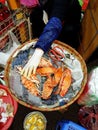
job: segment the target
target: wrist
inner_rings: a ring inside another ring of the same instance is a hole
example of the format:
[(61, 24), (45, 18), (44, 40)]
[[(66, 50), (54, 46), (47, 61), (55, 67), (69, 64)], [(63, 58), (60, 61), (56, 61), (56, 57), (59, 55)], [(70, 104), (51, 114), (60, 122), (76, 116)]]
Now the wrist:
[(44, 52), (42, 49), (38, 48), (36, 48), (34, 52), (34, 55), (41, 57), (43, 57), (41, 56), (45, 53)]

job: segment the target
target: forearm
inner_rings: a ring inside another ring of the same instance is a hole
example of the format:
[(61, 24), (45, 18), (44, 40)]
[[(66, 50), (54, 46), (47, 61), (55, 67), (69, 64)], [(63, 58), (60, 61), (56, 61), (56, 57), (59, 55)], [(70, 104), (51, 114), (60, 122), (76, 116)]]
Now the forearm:
[(62, 29), (62, 22), (63, 22), (67, 12), (69, 8), (69, 3), (71, 3), (67, 0), (63, 0), (59, 1), (60, 0), (54, 0), (53, 8), (51, 13), (49, 22), (47, 24), (44, 29), (44, 30), (39, 38), (39, 39), (35, 47), (36, 48), (40, 48), (45, 52), (49, 49), (53, 41), (58, 38), (59, 35)]
[(54, 40), (57, 39), (62, 29), (62, 23), (60, 19), (56, 17), (52, 17), (47, 24), (44, 29), (44, 30), (39, 38), (38, 42), (36, 43), (35, 48), (40, 48), (45, 52), (47, 52), (51, 45)]

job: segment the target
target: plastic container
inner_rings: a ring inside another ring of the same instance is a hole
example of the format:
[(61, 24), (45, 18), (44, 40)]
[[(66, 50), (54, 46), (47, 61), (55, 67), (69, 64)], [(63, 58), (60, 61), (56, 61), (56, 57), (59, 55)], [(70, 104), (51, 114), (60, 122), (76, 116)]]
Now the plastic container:
[(23, 123), (24, 130), (36, 130), (34, 129), (38, 130), (36, 129), (41, 130), (46, 130), (46, 127), (47, 121), (45, 117), (42, 113), (38, 111), (33, 111), (35, 112), (32, 112), (26, 115), (26, 116)]
[[(3, 105), (1, 103), (0, 108), (0, 130), (8, 130), (11, 125), (13, 121), (18, 108), (18, 104), (13, 98), (10, 94), (8, 90), (7, 86), (1, 85), (0, 83), (0, 94), (1, 92), (0, 96), (0, 100), (4, 101), (3, 102), (2, 101)], [(8, 103), (8, 106), (14, 106), (9, 108), (11, 109), (9, 109), (10, 111), (12, 109), (14, 111), (11, 111), (13, 112), (9, 111), (9, 113), (11, 112), (13, 114), (12, 116), (10, 115), (7, 117), (6, 114), (7, 116), (6, 112), (7, 110), (5, 110)], [(7, 119), (4, 123), (3, 120), (4, 122), (4, 117), (2, 117), (2, 113), (5, 113), (5, 120), (7, 118)], [(3, 121), (1, 121), (2, 118)]]
[(71, 121), (67, 120), (63, 120), (59, 122), (58, 123), (56, 127), (56, 130), (87, 130), (87, 129)]

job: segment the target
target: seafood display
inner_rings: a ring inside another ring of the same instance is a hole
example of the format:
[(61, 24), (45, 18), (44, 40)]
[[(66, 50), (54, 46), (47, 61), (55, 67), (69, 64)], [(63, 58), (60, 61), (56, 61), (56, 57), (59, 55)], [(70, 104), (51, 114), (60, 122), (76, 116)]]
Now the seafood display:
[[(47, 53), (45, 53), (41, 59), (40, 63), (38, 66), (35, 74), (32, 73), (30, 77), (24, 77), (26, 76), (20, 74), (23, 68), (30, 58), (34, 52), (34, 47), (32, 47), (36, 44), (36, 40), (31, 43), (26, 44), (21, 46), (17, 49), (16, 50), (9, 59), (7, 65), (5, 69), (5, 80), (8, 85), (11, 92), (15, 97), (17, 101), (21, 100), (21, 102), (26, 103), (28, 107), (33, 107), (38, 110), (40, 109), (44, 109), (49, 108), (51, 111), (53, 107), (57, 110), (60, 105), (62, 107), (67, 104), (79, 94), (82, 92), (86, 82), (86, 78), (87, 78), (85, 74), (87, 73), (86, 67), (84, 62), (80, 55), (66, 44), (64, 45), (61, 43), (53, 43), (50, 49)], [(83, 65), (80, 63), (83, 62)]]
[[(60, 94), (61, 97), (65, 96), (65, 95), (69, 88), (71, 84), (71, 73), (70, 69), (66, 68), (57, 68), (52, 65), (52, 63), (51, 63), (44, 58), (42, 58), (40, 64), (37, 69), (36, 72), (36, 74), (31, 74), (30, 78), (28, 79), (27, 77), (21, 76), (21, 81), (25, 88), (26, 87), (33, 95), (38, 96), (39, 96), (44, 99), (48, 99), (51, 95), (53, 91), (54, 88), (57, 87), (56, 93), (55, 91), (54, 94)], [(41, 83), (40, 82), (38, 78), (37, 79), (37, 75), (40, 75), (41, 78), (42, 76), (46, 77), (46, 79), (44, 83), (43, 84), (42, 93), (39, 89)], [(21, 67), (17, 67), (17, 68), (21, 73), (22, 68)]]

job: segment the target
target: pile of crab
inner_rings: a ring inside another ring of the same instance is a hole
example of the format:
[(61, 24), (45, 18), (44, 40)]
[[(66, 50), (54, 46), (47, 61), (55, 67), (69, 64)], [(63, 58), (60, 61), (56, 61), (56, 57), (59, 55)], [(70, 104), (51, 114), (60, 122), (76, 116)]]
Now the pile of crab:
[[(59, 94), (62, 98), (66, 94), (68, 90), (71, 85), (72, 78), (71, 71), (71, 70), (64, 66), (55, 67), (50, 60), (46, 59), (47, 58), (42, 57), (39, 65), (36, 71), (36, 74), (33, 74), (33, 72), (29, 78), (27, 77), (23, 77), (25, 76), (21, 75), (21, 82), (25, 88), (27, 88), (30, 93), (36, 96), (38, 96), (42, 98), (43, 99), (48, 99), (50, 98), (52, 93), (56, 95)], [(40, 90), (40, 80), (38, 75), (40, 75), (40, 77), (45, 77), (46, 80), (45, 81), (43, 84), (42, 90)], [(22, 69), (23, 68), (18, 66), (17, 69), (21, 72)]]

